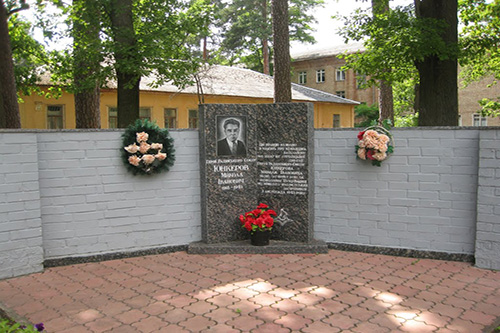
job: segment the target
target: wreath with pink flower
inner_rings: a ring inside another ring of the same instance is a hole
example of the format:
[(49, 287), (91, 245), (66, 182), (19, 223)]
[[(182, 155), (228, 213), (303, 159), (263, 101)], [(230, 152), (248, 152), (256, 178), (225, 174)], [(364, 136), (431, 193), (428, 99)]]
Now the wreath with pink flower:
[(381, 162), (385, 160), (388, 156), (394, 152), (394, 140), (389, 130), (380, 126), (371, 126), (358, 133), (358, 143), (356, 146), (356, 156), (358, 159), (371, 161), (372, 165), (381, 166)]
[(159, 173), (163, 171), (168, 171), (175, 161), (173, 142), (167, 129), (161, 129), (157, 124), (146, 119), (142, 120), (138, 119), (135, 123), (127, 127), (122, 137), (122, 155), (124, 163), (129, 171), (135, 175), (140, 174), (148, 175)]

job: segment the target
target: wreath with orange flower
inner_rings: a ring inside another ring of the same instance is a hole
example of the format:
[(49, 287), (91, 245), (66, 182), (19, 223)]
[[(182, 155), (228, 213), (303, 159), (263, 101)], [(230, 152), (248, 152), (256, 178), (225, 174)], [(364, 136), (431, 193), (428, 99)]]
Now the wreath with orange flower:
[(372, 165), (381, 166), (381, 162), (394, 152), (394, 142), (393, 137), (388, 129), (380, 126), (371, 126), (358, 133), (357, 137), (359, 141), (356, 147), (356, 157), (359, 159), (371, 161)]
[(159, 173), (163, 171), (168, 171), (175, 161), (173, 142), (167, 129), (161, 129), (157, 124), (146, 119), (144, 120), (139, 119), (127, 128), (122, 136), (122, 155), (124, 163), (129, 171), (135, 175), (140, 174), (148, 175)]

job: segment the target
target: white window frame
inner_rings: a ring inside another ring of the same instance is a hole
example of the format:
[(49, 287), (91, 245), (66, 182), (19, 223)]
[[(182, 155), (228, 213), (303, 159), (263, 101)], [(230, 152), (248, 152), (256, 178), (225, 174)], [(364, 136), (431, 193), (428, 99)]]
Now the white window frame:
[(346, 71), (340, 68), (337, 68), (336, 71), (336, 81), (345, 81), (346, 79)]
[(306, 84), (307, 82), (307, 72), (303, 71), (301, 72), (299, 72), (298, 79), (298, 83), (301, 84)]
[(487, 117), (482, 117), (481, 114), (477, 113), (474, 113), (472, 116), (472, 126), (488, 126), (487, 123)]
[(316, 83), (324, 83), (326, 78), (325, 73), (325, 69), (318, 69), (320, 70), (316, 70)]

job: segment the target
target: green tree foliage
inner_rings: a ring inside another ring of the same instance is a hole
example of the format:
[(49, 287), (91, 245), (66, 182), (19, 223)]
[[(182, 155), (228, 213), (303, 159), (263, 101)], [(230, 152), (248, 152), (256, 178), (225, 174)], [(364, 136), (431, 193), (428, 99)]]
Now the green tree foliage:
[[(440, 37), (443, 30), (446, 25), (444, 22), (430, 18), (416, 18), (414, 5), (400, 6), (372, 17), (370, 10), (356, 10), (352, 16), (342, 17), (335, 17), (345, 22), (344, 27), (339, 30), (346, 43), (350, 40), (364, 42), (364, 50), (350, 54), (343, 55), (347, 62), (346, 68), (355, 69), (359, 74), (369, 75), (367, 85), (376, 85), (379, 80), (384, 80), (391, 83), (403, 81), (409, 78), (419, 78), (414, 62), (420, 60), (431, 54), (438, 53), (443, 58), (449, 57), (457, 51), (450, 50)], [(390, 67), (391, 71), (385, 69)]]
[[(432, 81), (431, 77), (437, 75), (435, 71), (442, 67), (437, 63), (453, 61), (457, 57), (458, 49), (456, 41), (448, 40), (449, 31), (453, 29), (453, 24), (448, 23), (442, 18), (433, 13), (441, 14), (446, 13), (435, 9), (441, 5), (442, 0), (434, 3), (427, 1), (418, 1), (419, 9), (426, 9), (417, 11), (413, 5), (403, 7), (399, 6), (389, 11), (372, 16), (366, 11), (358, 10), (353, 16), (344, 18), (346, 22), (345, 26), (340, 32), (346, 40), (364, 41), (365, 50), (345, 56), (348, 68), (354, 68), (359, 74), (369, 75), (368, 84), (376, 84), (380, 80), (386, 81), (391, 84), (413, 78), (419, 83), (421, 78), (428, 78), (426, 86)], [(422, 102), (417, 104), (418, 107), (423, 107), (427, 110), (425, 114), (430, 114), (429, 122), (421, 125), (437, 125), (436, 121), (448, 121), (448, 125), (454, 125), (453, 117), (441, 117), (441, 113), (428, 110), (430, 97), (425, 94), (420, 94), (415, 98)], [(450, 104), (450, 99), (441, 99), (442, 104)]]
[(46, 52), (43, 46), (31, 36), (32, 26), (31, 24), (20, 19), (18, 15), (14, 15), (9, 18), (8, 26), (11, 43), (12, 56), (14, 65), (14, 70), (17, 92), (27, 95), (33, 92), (39, 92), (40, 90), (36, 84), (39, 80), (44, 69), (49, 60)]
[[(249, 68), (256, 71), (265, 72), (264, 66), (266, 61), (263, 56), (272, 56), (272, 33), (271, 0), (233, 0), (220, 10), (219, 15), (220, 19), (217, 24), (218, 35), (220, 39), (217, 52), (217, 61), (222, 64), (232, 65), (237, 64), (244, 64)], [(300, 41), (306, 43), (314, 43), (311, 24), (316, 22), (313, 16), (307, 13), (312, 9), (323, 4), (324, 0), (289, 0), (289, 35), (291, 41)], [(265, 52), (266, 45), (270, 48), (269, 53)]]
[[(466, 85), (473, 81), (476, 81), (484, 77), (490, 77), (491, 81), (488, 86), (496, 84), (500, 77), (500, 1), (473, 0), (459, 0), (460, 18), (464, 26), (461, 33), (461, 46), (462, 54), (460, 59), (460, 63), (463, 67), (461, 74), (463, 81)], [(482, 99), (479, 103), (482, 108), (483, 115), (495, 117), (500, 115), (500, 96), (497, 101), (489, 99)]]
[(1, 1), (0, 8), (0, 94), (0, 128), (21, 128), (19, 109), (17, 101), (16, 86), (12, 53), (11, 48), (11, 39), (9, 35), (8, 20), (19, 11), (27, 8), (26, 2), (8, 1)]
[[(208, 27), (213, 15), (213, 7), (208, 0), (130, 0), (127, 7), (124, 1), (109, 0), (93, 1), (76, 1), (70, 7), (57, 0), (52, 1), (68, 15), (68, 24), (72, 29), (77, 44), (73, 48), (54, 54), (52, 70), (55, 74), (53, 80), (64, 84), (69, 91), (76, 93), (91, 89), (97, 81), (103, 86), (107, 85), (110, 79), (118, 80), (118, 115), (120, 127), (125, 127), (137, 119), (139, 102), (138, 92), (140, 79), (145, 76), (152, 76), (151, 86), (158, 86), (166, 82), (172, 82), (180, 87), (192, 82), (192, 77), (202, 60), (194, 54), (190, 42), (196, 36), (208, 35)], [(97, 70), (91, 66), (97, 59), (102, 66)], [(89, 17), (85, 12), (95, 12), (95, 17)], [(95, 38), (95, 28), (98, 27), (98, 39)], [(82, 35), (79, 31), (84, 33), (88, 30), (88, 36)], [(79, 74), (85, 73), (85, 79)], [(79, 78), (75, 82), (75, 75)], [(83, 48), (84, 52), (78, 53)]]
[(355, 106), (355, 121), (356, 119), (355, 127), (367, 127), (377, 123), (379, 112), (378, 106), (374, 104), (374, 105), (369, 106), (365, 103), (363, 103)]

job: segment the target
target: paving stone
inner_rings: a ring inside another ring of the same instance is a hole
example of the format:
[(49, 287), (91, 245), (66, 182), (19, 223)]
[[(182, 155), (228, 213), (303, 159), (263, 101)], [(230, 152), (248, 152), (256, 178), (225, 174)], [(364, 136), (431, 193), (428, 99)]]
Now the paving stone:
[(329, 333), (341, 332), (341, 329), (337, 327), (333, 327), (330, 325), (326, 323), (324, 323), (320, 321), (315, 321), (306, 327), (302, 329), (303, 332), (308, 333), (328, 332)]
[(295, 332), (299, 331), (303, 328), (308, 324), (312, 323), (312, 320), (293, 313), (289, 313), (274, 321), (277, 325), (278, 324)]
[(83, 332), (272, 332), (427, 332), (481, 332), (500, 317), (500, 273), (473, 267), (468, 263), (395, 257), (331, 250), (326, 255), (188, 255), (183, 252), (50, 268), (41, 273), (0, 281), (0, 302), (9, 312), (33, 322), (44, 322), (48, 332), (78, 333)]

